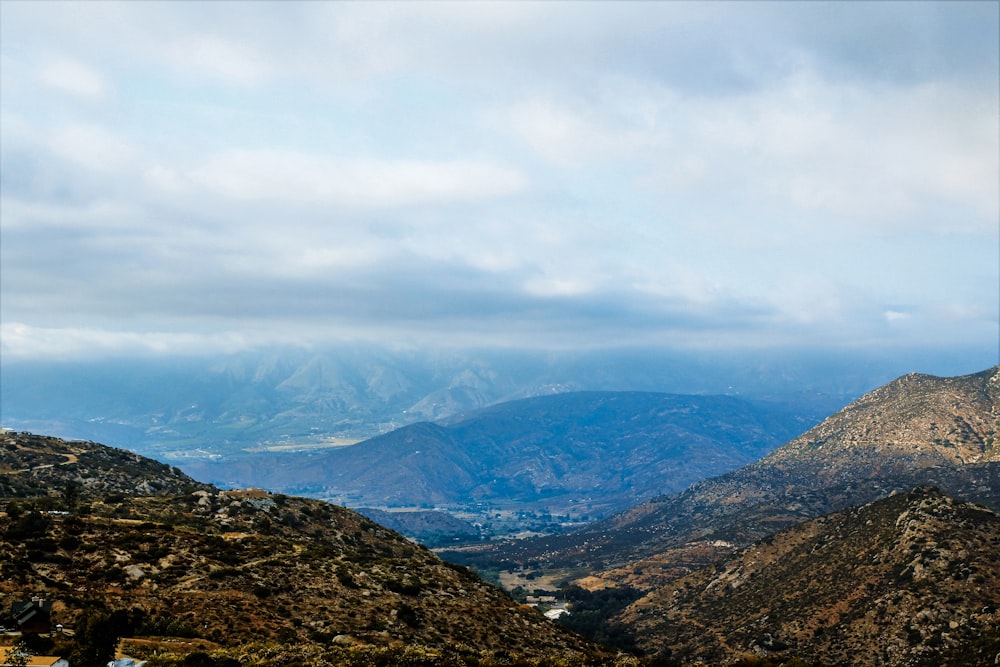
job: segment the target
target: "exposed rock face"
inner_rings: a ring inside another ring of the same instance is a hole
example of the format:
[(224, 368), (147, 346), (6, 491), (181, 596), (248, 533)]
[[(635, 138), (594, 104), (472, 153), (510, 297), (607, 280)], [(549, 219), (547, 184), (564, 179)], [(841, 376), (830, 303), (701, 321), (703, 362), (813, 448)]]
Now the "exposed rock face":
[(719, 563), (676, 580), (634, 603), (617, 620), (633, 630), (640, 648), (686, 662), (700, 660), (723, 664), (746, 654), (788, 654), (829, 665), (885, 666), (906, 665), (991, 665), (1000, 648), (1000, 516), (984, 507), (960, 502), (929, 488), (919, 489), (811, 521), (782, 532)]

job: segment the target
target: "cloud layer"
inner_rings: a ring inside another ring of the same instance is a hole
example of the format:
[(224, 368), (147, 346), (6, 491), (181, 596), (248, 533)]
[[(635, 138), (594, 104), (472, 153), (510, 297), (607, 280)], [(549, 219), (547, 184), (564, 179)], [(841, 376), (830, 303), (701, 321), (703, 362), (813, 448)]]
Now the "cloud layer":
[(0, 4), (0, 123), (2, 267), (0, 322), (4, 357), (56, 357), (117, 350), (162, 352), (349, 339), (465, 345), (596, 347), (630, 344), (686, 346), (979, 346), (995, 352), (998, 334), (1000, 183), (998, 9), (994, 3), (51, 3)]

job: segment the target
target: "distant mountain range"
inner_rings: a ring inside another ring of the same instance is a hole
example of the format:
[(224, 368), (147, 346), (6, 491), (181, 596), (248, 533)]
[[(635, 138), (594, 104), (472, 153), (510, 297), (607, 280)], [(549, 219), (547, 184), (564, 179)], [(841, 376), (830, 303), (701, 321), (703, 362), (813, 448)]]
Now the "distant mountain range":
[(658, 495), (683, 490), (694, 482), (753, 462), (808, 426), (769, 406), (726, 396), (695, 396), (637, 392), (571, 392), (502, 403), (437, 423), (421, 422), (355, 445), (294, 455), (255, 455), (229, 459), (220, 463), (203, 461), (187, 463), (185, 470), (199, 478), (231, 486), (257, 486), (276, 491), (323, 498), (354, 507), (445, 507), (473, 512), (478, 507), (562, 516), (564, 521), (598, 518)]
[(852, 399), (927, 360), (888, 359), (839, 354), (672, 352), (650, 349), (591, 352), (445, 351), (396, 349), (346, 345), (320, 350), (284, 348), (214, 357), (111, 359), (48, 362), (0, 358), (0, 426), (108, 443), (179, 465), (198, 458), (225, 458), (252, 450), (292, 450), (367, 439), (419, 421), (434, 421), (509, 400), (573, 391), (640, 391), (733, 396), (767, 401), (794, 417), (815, 423)]

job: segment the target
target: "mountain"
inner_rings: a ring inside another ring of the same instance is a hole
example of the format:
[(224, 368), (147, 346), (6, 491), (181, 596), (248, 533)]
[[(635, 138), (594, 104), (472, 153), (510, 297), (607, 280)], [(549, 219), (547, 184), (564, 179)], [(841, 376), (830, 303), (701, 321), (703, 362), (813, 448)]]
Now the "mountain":
[(768, 353), (740, 354), (676, 352), (650, 348), (584, 352), (400, 349), (346, 344), (322, 348), (278, 347), (228, 355), (45, 361), (0, 356), (0, 426), (76, 439), (93, 439), (180, 465), (199, 459), (225, 459), (245, 452), (304, 449), (366, 439), (418, 421), (434, 421), (504, 401), (577, 390), (628, 390), (696, 394), (725, 394), (769, 401), (794, 417), (816, 422), (841, 405), (898, 374), (897, 368), (978, 367), (964, 351), (952, 359), (931, 361), (925, 356), (891, 359), (825, 354)]
[(906, 665), (991, 665), (1000, 648), (1000, 516), (982, 506), (961, 502), (925, 486), (803, 523), (772, 536), (722, 561), (662, 586), (631, 605), (615, 620), (632, 631), (642, 651), (685, 664), (701, 661), (727, 665), (746, 655), (769, 656), (791, 655), (828, 666), (891, 667)]
[(911, 373), (869, 393), (759, 461), (719, 477), (696, 483), (682, 493), (659, 497), (574, 533), (486, 546), (445, 554), (449, 559), (482, 567), (578, 568), (599, 575), (583, 583), (589, 586), (626, 585), (647, 590), (784, 528), (821, 515), (924, 485), (933, 485), (958, 498), (1000, 509), (1000, 446), (997, 442), (1000, 417), (1000, 366), (975, 374), (948, 379)]
[(695, 396), (640, 392), (571, 392), (506, 402), (436, 423), (420, 422), (355, 445), (297, 455), (259, 455), (217, 464), (205, 462), (188, 464), (185, 469), (199, 477), (232, 486), (258, 486), (277, 491), (324, 498), (350, 506), (488, 508), (501, 511), (540, 512), (570, 520), (603, 516), (664, 492), (680, 491), (698, 480), (728, 471), (759, 458), (807, 426), (772, 408), (730, 396)]
[(198, 483), (173, 469), (121, 450), (21, 433), (0, 435), (0, 493), (0, 623), (12, 604), (38, 596), (51, 603), (52, 620), (69, 629), (45, 649), (74, 656), (73, 665), (103, 664), (100, 638), (124, 636), (124, 650), (137, 657), (200, 651), (213, 660), (260, 665), (315, 664), (537, 664), (539, 660), (601, 660), (597, 648), (513, 600), (463, 568), (446, 564), (426, 549), (352, 511), (322, 502), (253, 490), (225, 491)]

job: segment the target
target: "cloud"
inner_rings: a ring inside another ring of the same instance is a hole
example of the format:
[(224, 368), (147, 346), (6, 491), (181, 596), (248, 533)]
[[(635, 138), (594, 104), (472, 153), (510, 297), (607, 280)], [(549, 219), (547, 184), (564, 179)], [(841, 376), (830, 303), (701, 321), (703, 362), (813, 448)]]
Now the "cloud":
[(105, 96), (107, 89), (107, 84), (103, 76), (94, 69), (81, 62), (68, 59), (59, 59), (50, 63), (43, 68), (40, 75), (42, 82), (61, 91), (87, 98), (99, 99)]
[(252, 349), (261, 343), (238, 333), (202, 335), (188, 333), (116, 331), (82, 328), (43, 328), (15, 322), (0, 323), (0, 352), (10, 361), (29, 360), (65, 360), (78, 358), (83, 355), (89, 356), (178, 355), (205, 355), (236, 352)]
[(95, 170), (112, 172), (124, 169), (132, 163), (135, 151), (128, 143), (112, 133), (100, 127), (82, 124), (72, 124), (56, 128), (47, 143), (50, 150), (60, 157), (75, 162), (89, 170)]
[(910, 318), (912, 316), (908, 313), (893, 309), (889, 309), (884, 312), (884, 314), (886, 321), (891, 323), (905, 320)]
[(305, 202), (322, 202), (356, 206), (388, 207), (480, 199), (515, 194), (527, 185), (524, 176), (514, 169), (483, 161), (365, 160), (351, 161), (280, 151), (241, 151), (214, 156), (191, 173), (191, 182), (219, 195), (238, 200), (275, 199), (297, 204)]
[(6, 3), (0, 32), (2, 204), (2, 322), (28, 328), (4, 329), (4, 350), (183, 349), (240, 333), (244, 344), (342, 336), (535, 346), (610, 345), (629, 340), (703, 346), (975, 341), (992, 346), (997, 330), (1000, 153), (996, 13), (980, 4), (694, 3), (496, 3)]
[(612, 104), (575, 103), (570, 107), (550, 99), (529, 99), (516, 104), (503, 112), (511, 131), (545, 159), (562, 166), (579, 166), (585, 163), (609, 159), (627, 159), (636, 155), (668, 148), (670, 141), (668, 126), (658, 122), (657, 111), (664, 103), (646, 96), (636, 96), (629, 91), (622, 94), (614, 93)]
[(232, 39), (209, 34), (186, 37), (170, 43), (167, 48), (168, 58), (172, 66), (188, 74), (211, 78), (227, 83), (244, 86), (254, 86), (272, 75), (271, 69), (261, 56), (252, 49)]

